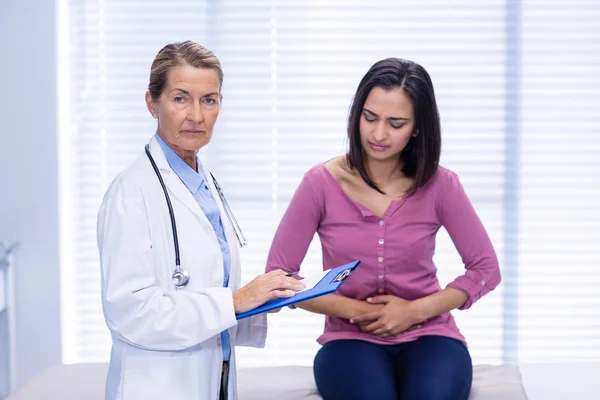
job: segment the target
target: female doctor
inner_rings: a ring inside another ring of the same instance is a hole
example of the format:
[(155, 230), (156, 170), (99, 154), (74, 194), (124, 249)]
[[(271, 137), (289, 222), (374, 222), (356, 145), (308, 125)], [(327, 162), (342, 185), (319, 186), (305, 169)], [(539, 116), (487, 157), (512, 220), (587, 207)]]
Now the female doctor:
[(304, 288), (303, 284), (280, 270), (261, 275), (240, 289), (240, 264), (238, 245), (243, 246), (245, 241), (215, 179), (202, 165), (197, 155), (199, 149), (209, 143), (222, 101), (221, 90), (223, 75), (220, 63), (211, 51), (193, 42), (169, 44), (159, 52), (152, 65), (146, 101), (148, 109), (158, 123), (157, 132), (136, 161), (116, 177), (105, 194), (98, 216), (97, 236), (101, 263), (103, 309), (106, 323), (112, 335), (112, 348), (106, 387), (106, 399), (139, 400), (157, 399), (194, 400), (236, 399), (235, 345), (263, 347), (266, 339), (266, 318), (264, 314), (236, 321), (236, 314), (250, 310), (274, 298), (290, 296)]

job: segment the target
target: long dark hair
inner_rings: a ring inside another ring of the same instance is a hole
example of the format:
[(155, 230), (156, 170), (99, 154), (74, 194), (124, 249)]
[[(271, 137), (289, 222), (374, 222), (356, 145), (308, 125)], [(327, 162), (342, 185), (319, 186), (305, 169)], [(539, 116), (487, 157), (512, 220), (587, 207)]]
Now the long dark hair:
[(417, 136), (412, 136), (400, 155), (403, 167), (402, 171), (408, 178), (414, 178), (414, 182), (409, 190), (409, 194), (414, 193), (417, 188), (424, 186), (435, 173), (439, 164), (441, 149), (441, 132), (439, 114), (435, 98), (433, 85), (430, 76), (422, 66), (414, 62), (397, 58), (389, 58), (376, 62), (360, 81), (350, 109), (347, 129), (349, 141), (349, 150), (346, 156), (349, 166), (356, 169), (367, 184), (378, 192), (383, 193), (370, 178), (365, 167), (360, 134), (360, 120), (365, 102), (372, 89), (378, 86), (386, 90), (401, 89), (411, 100), (413, 105), (415, 122), (414, 129)]

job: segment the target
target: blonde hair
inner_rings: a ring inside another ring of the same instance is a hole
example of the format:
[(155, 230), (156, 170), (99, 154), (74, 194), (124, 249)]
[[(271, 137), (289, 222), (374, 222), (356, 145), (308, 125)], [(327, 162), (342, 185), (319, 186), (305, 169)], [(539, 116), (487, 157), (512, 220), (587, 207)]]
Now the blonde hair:
[(221, 90), (223, 79), (223, 72), (220, 62), (213, 52), (197, 43), (189, 41), (168, 44), (159, 51), (152, 64), (148, 89), (153, 100), (159, 99), (167, 84), (167, 80), (168, 72), (173, 68), (184, 65), (189, 65), (196, 68), (202, 68), (214, 70), (218, 74), (219, 80), (219, 91)]

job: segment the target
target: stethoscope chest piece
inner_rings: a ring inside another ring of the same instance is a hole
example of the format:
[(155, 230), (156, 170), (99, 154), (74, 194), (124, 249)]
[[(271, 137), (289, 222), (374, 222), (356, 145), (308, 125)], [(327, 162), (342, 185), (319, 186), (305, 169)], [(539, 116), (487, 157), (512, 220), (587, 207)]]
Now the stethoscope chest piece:
[(187, 270), (183, 269), (178, 269), (173, 273), (172, 277), (172, 281), (175, 286), (179, 288), (180, 287), (184, 287), (189, 283), (190, 277), (190, 276)]

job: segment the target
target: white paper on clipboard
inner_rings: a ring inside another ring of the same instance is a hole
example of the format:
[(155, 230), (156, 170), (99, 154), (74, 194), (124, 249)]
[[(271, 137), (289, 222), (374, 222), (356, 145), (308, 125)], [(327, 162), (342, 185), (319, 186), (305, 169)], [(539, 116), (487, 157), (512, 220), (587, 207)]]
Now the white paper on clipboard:
[(319, 274), (315, 274), (307, 276), (303, 276), (302, 282), (307, 286), (302, 290), (297, 293), (305, 292), (304, 291), (313, 289), (313, 288), (331, 271), (327, 270)]

